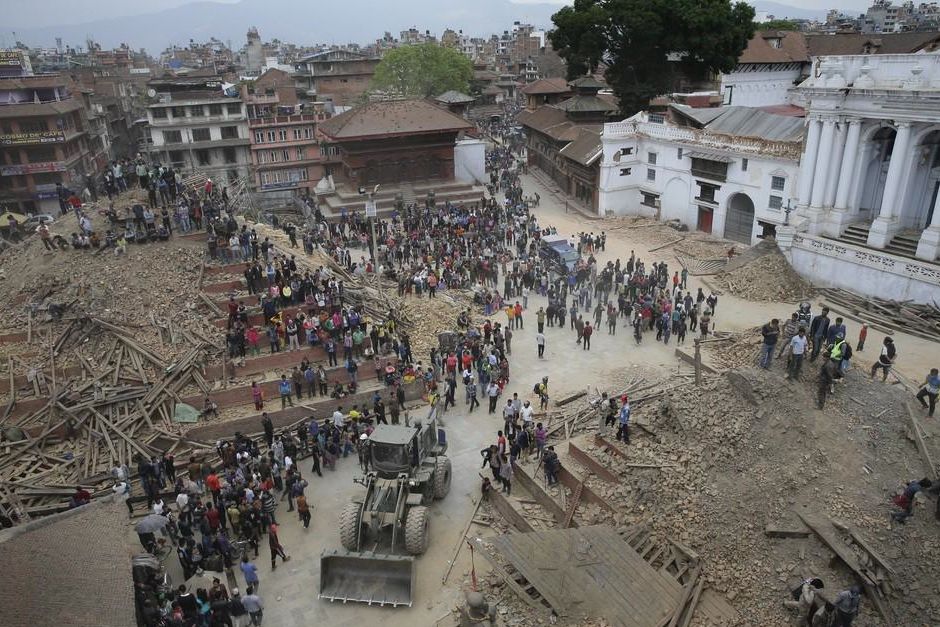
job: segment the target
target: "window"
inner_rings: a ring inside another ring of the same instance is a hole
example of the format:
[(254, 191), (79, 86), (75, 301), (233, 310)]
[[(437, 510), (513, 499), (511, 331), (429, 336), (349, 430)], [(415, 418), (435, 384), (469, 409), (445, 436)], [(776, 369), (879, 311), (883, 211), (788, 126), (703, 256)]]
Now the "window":
[(649, 152), (648, 155), (648, 163), (651, 165), (656, 165), (657, 163), (657, 154), (653, 152)]
[(665, 116), (661, 114), (649, 114), (648, 119), (650, 123), (661, 124), (665, 124)]
[(656, 179), (656, 171), (653, 169), (647, 169), (647, 181), (654, 182)]
[(34, 120), (26, 119), (21, 119), (19, 122), (19, 128), (21, 133), (31, 133), (47, 131), (48, 128), (45, 119), (38, 119)]
[(683, 157), (683, 147), (682, 149), (681, 147), (677, 149), (677, 159), (681, 160)]
[(621, 149), (621, 154), (625, 156), (628, 156), (633, 154), (633, 147), (625, 147)]
[(174, 118), (186, 118), (186, 107), (172, 107), (171, 111)]
[(260, 164), (264, 164), (268, 162), (268, 153), (265, 151), (260, 151), (256, 153), (257, 155), (258, 161)]
[(293, 138), (295, 140), (300, 140), (302, 137), (301, 129), (299, 128), (294, 128), (292, 132)]
[(285, 162), (290, 160), (290, 153), (288, 149), (283, 149), (281, 152), (282, 158)]
[(221, 128), (221, 139), (238, 139), (239, 135), (237, 126), (225, 126)]
[(631, 173), (631, 168), (621, 168), (620, 171), (620, 176), (629, 176)]
[(641, 192), (643, 199), (641, 203), (646, 206), (652, 207), (656, 207), (658, 203), (659, 199), (658, 195), (646, 192)]
[(278, 132), (278, 136), (280, 141), (287, 141), (288, 137), (288, 134), (286, 129), (280, 129)]
[(773, 210), (780, 210), (783, 205), (783, 199), (781, 196), (771, 195), (769, 198), (769, 208)]
[(270, 152), (270, 158), (272, 163), (277, 163), (279, 160), (279, 156), (278, 151), (274, 150), (273, 150), (271, 151)]
[(748, 169), (748, 159), (746, 158), (742, 158), (741, 165), (742, 172), (743, 171), (747, 171)]
[(692, 157), (691, 172), (694, 176), (720, 181), (725, 181), (727, 177), (727, 162), (711, 159), (707, 159)]
[(298, 147), (296, 150), (296, 158), (298, 161), (306, 159), (305, 158), (305, 151), (303, 147)]
[(192, 130), (192, 139), (194, 142), (205, 141), (211, 141), (210, 129), (206, 128), (197, 128)]
[(705, 183), (699, 182), (700, 189), (699, 196), (695, 199), (711, 203), (716, 203), (716, 191), (720, 188), (717, 186)]
[(204, 109), (201, 105), (198, 105), (190, 107), (190, 113), (191, 117), (204, 117)]
[(264, 143), (264, 132), (262, 131), (255, 131), (254, 136), (255, 143), (258, 144)]
[(211, 161), (210, 156), (210, 151), (206, 149), (202, 149), (200, 150), (196, 150), (195, 153), (197, 159), (198, 165), (202, 166), (206, 166), (210, 165)]
[(276, 134), (274, 130), (269, 130), (267, 133), (268, 143), (272, 143), (276, 142)]
[(168, 153), (169, 159), (173, 167), (182, 167), (184, 163), (184, 152), (175, 150)]
[(240, 103), (228, 103), (227, 106), (227, 111), (229, 114), (236, 115), (241, 114), (242, 111)]
[(156, 108), (152, 109), (152, 114), (153, 118), (158, 119), (167, 119), (167, 109), (162, 107), (160, 108)]
[(235, 148), (229, 147), (223, 148), (223, 153), (224, 163), (230, 164), (237, 163), (237, 157)]
[(311, 127), (304, 127), (303, 131), (303, 135), (304, 139), (311, 139), (313, 136), (313, 128)]
[[(34, 184), (39, 185), (54, 184), (60, 181), (61, 177), (60, 173), (34, 173), (32, 176)], [(0, 177), (1, 179), (6, 177)]]
[(213, 104), (209, 106), (209, 116), (218, 116), (222, 115), (222, 106), (219, 104)]
[(164, 143), (168, 144), (177, 143), (182, 143), (182, 135), (181, 131), (177, 130), (171, 130), (167, 131), (163, 131), (163, 137)]
[(785, 177), (779, 176), (772, 176), (771, 181), (771, 189), (775, 191), (783, 191), (785, 188), (785, 184), (786, 180)]

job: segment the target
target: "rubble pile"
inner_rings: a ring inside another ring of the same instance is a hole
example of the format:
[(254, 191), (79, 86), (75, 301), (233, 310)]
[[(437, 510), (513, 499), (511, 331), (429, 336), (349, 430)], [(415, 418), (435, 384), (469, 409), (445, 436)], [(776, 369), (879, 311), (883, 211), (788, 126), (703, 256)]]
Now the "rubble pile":
[(714, 338), (725, 338), (724, 341), (704, 344), (702, 348), (712, 363), (724, 370), (729, 370), (754, 364), (762, 341), (759, 327), (755, 327), (746, 331), (737, 333), (719, 332), (714, 333)]
[(812, 294), (813, 287), (799, 276), (779, 250), (774, 249), (743, 265), (717, 275), (714, 279), (716, 286), (735, 296), (754, 301), (792, 302), (803, 300)]

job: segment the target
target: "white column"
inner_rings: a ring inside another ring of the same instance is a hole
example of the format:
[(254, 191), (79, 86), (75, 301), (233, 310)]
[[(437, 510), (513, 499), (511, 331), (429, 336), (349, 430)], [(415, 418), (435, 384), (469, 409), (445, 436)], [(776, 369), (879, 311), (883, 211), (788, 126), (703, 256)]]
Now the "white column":
[(809, 117), (805, 146), (801, 159), (801, 165), (798, 184), (798, 207), (805, 207), (809, 205), (819, 145), (821, 127), (818, 118)]
[(822, 123), (822, 130), (819, 147), (819, 152), (816, 164), (816, 171), (812, 188), (811, 201), (811, 206), (815, 208), (819, 208), (823, 206), (825, 190), (828, 181), (834, 143), (835, 133), (835, 120), (832, 118), (825, 118)]
[(883, 197), (878, 217), (873, 222), (869, 234), (868, 245), (873, 247), (885, 248), (899, 228), (897, 219), (895, 215), (895, 209), (901, 194), (901, 184), (906, 172), (909, 151), (912, 131), (910, 123), (906, 122), (897, 123), (897, 130), (888, 169)]
[(934, 205), (930, 224), (928, 228), (924, 230), (918, 244), (917, 250), (915, 254), (916, 258), (932, 261), (936, 260), (940, 252), (940, 190), (938, 190)]
[(848, 123), (843, 120), (837, 124), (835, 139), (828, 179), (825, 186), (825, 190), (823, 202), (823, 206), (827, 208), (832, 208), (834, 204), (837, 187), (841, 173), (841, 167), (844, 157), (844, 151), (847, 138)]
[(861, 120), (852, 118), (849, 122), (848, 133), (842, 159), (841, 168), (834, 207), (843, 210), (848, 209), (848, 199), (855, 175), (854, 171), (860, 139), (861, 125)]

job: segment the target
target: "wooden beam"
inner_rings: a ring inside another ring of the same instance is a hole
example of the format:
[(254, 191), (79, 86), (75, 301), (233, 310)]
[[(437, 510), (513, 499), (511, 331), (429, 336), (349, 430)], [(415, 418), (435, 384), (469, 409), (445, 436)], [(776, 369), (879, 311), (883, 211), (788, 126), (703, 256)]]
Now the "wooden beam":
[(937, 481), (937, 476), (936, 467), (933, 462), (929, 451), (926, 445), (920, 424), (909, 401), (904, 403), (908, 413), (911, 430), (916, 444), (926, 468), (926, 476), (933, 481)]
[(468, 541), (466, 537), (477, 513), (483, 500), (482, 496), (477, 501), (470, 515), (467, 523), (458, 538), (457, 544), (448, 563), (448, 566), (441, 580), (442, 585), (446, 583), (453, 568), (462, 546)]

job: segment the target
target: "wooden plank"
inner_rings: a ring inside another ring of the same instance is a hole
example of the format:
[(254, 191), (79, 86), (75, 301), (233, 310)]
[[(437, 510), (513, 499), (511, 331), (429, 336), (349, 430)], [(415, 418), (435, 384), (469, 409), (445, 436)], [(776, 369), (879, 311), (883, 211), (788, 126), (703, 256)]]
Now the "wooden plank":
[[(696, 593), (700, 594), (700, 589), (698, 585), (700, 570), (696, 565), (691, 574), (688, 583), (684, 586), (683, 595), (680, 600), (676, 611), (668, 624), (668, 627), (677, 627), (686, 609), (686, 606)], [(694, 613), (694, 607), (690, 613)]]
[(451, 558), (448, 563), (448, 566), (442, 578), (441, 584), (446, 584), (461, 549), (467, 541), (466, 537), (471, 525), (475, 522), (475, 517), (483, 500), (481, 496), (477, 501), (465, 527), (459, 536), (457, 544)]
[(877, 552), (873, 550), (869, 544), (859, 535), (857, 531), (850, 529), (849, 533), (854, 542), (867, 552), (873, 561), (874, 561), (887, 572), (896, 576), (897, 574), (896, 570)]
[(600, 478), (610, 483), (620, 483), (620, 477), (597, 460), (587, 452), (582, 450), (573, 442), (569, 440), (568, 452), (571, 457), (577, 462), (595, 474)]
[(539, 612), (544, 612), (545, 607), (535, 599), (528, 594), (509, 574), (496, 558), (486, 547), (481, 538), (477, 537), (473, 539), (472, 543), (477, 549), (489, 562), (491, 567), (520, 598), (531, 607), (535, 609)]
[(917, 447), (919, 451), (926, 469), (926, 476), (933, 481), (937, 481), (937, 472), (930, 453), (926, 445), (919, 421), (914, 411), (910, 402), (906, 400), (905, 405), (908, 413), (911, 430)]
[(533, 529), (522, 513), (515, 509), (509, 501), (499, 492), (498, 488), (494, 487), (487, 493), (487, 500), (508, 523), (518, 530), (524, 532), (531, 532)]

